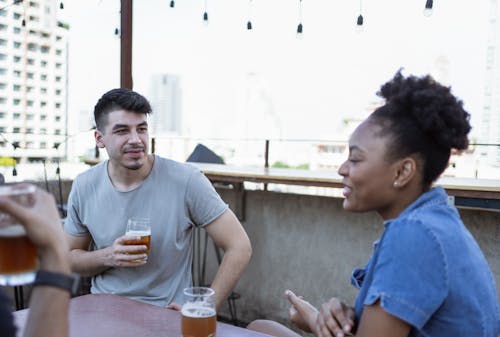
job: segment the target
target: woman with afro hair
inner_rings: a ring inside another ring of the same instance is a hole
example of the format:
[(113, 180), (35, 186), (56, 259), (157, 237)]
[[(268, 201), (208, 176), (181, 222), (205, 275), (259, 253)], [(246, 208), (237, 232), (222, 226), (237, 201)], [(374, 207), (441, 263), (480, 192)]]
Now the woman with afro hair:
[[(490, 268), (477, 243), (462, 222), (455, 207), (448, 205), (445, 189), (432, 185), (446, 168), (452, 151), (463, 151), (468, 147), (469, 115), (463, 108), (462, 102), (452, 95), (450, 88), (440, 85), (429, 76), (419, 77), (412, 76), (404, 77), (399, 71), (392, 80), (382, 86), (378, 94), (385, 99), (385, 103), (360, 124), (350, 137), (348, 159), (339, 167), (339, 173), (343, 178), (343, 209), (353, 212), (375, 211), (384, 219), (384, 230), (380, 238), (375, 242), (372, 255), (364, 268), (354, 270), (351, 276), (351, 283), (360, 290), (353, 308), (333, 297), (318, 310), (288, 289), (285, 293), (291, 303), (290, 318), (294, 325), (319, 337), (340, 337), (354, 335), (362, 337), (499, 337), (499, 315), (496, 289)], [(251, 323), (248, 328), (277, 336), (299, 336), (276, 322), (258, 320)]]

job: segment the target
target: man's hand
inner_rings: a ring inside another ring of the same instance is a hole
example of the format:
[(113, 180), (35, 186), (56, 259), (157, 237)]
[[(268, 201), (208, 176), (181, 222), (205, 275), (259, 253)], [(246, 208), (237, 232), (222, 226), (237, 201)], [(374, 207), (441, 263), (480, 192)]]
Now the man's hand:
[(176, 303), (176, 302), (172, 302), (165, 307), (165, 308), (177, 311), (181, 311), (182, 309), (182, 305)]
[(314, 332), (313, 327), (314, 329), (315, 325), (318, 313), (318, 310), (308, 302), (304, 300), (302, 296), (297, 296), (290, 290), (286, 290), (285, 295), (292, 305), (289, 310), (290, 321), (296, 326), (300, 329), (306, 332)]
[(137, 237), (124, 235), (118, 238), (114, 241), (112, 246), (108, 247), (108, 250), (106, 258), (106, 265), (109, 267), (137, 267), (146, 264), (148, 255), (145, 253), (147, 250), (147, 246), (140, 244), (140, 237)]
[(355, 314), (354, 309), (346, 305), (337, 298), (331, 298), (330, 300), (322, 305), (316, 321), (315, 334), (319, 337), (337, 337), (352, 336), (352, 330), (354, 326)]

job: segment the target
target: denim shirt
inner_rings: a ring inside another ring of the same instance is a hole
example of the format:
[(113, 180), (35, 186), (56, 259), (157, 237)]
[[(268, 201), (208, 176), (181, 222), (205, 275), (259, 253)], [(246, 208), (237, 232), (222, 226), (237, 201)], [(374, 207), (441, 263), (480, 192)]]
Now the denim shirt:
[(496, 290), (492, 274), (484, 256), (476, 242), (463, 224), (456, 209), (447, 204), (447, 193), (440, 187), (436, 187), (422, 195), (395, 219), (385, 223), (384, 231), (380, 239), (374, 244), (373, 253), (365, 268), (354, 270), (350, 282), (360, 290), (355, 306), (356, 318), (361, 319), (364, 305), (371, 305), (378, 301), (381, 307), (387, 312), (401, 319), (411, 326), (410, 337), (498, 337), (500, 332), (499, 325), (499, 313)]

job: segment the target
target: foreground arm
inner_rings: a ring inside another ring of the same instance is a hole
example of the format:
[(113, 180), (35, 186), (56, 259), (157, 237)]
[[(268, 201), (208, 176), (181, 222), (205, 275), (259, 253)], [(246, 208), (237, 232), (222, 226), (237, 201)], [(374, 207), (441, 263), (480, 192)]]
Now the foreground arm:
[(249, 262), (252, 252), (250, 241), (242, 226), (232, 211), (228, 210), (211, 223), (205, 227), (208, 234), (218, 247), (224, 251), (224, 256), (211, 286), (215, 291), (217, 309), (219, 309), (224, 300), (227, 298), (238, 281)]
[(88, 251), (91, 240), (90, 234), (83, 236), (74, 236), (66, 233), (66, 239), (69, 245), (70, 251), (71, 267), (73, 271), (84, 276), (93, 276), (99, 274), (112, 267), (134, 267), (144, 265), (147, 261), (147, 254), (129, 254), (135, 252), (143, 252), (148, 248), (143, 245), (125, 245), (125, 241), (130, 243), (134, 241), (134, 237), (126, 236), (119, 237), (114, 241), (113, 245), (105, 248), (93, 251)]
[[(41, 190), (37, 189), (34, 194), (34, 204), (31, 208), (23, 206), (5, 197), (0, 198), (0, 210), (11, 214), (19, 220), (25, 227), (27, 235), (37, 248), (40, 265), (40, 269), (69, 275), (70, 271), (68, 256), (68, 248), (64, 241), (61, 223), (55, 204), (54, 199), (51, 195)], [(67, 290), (48, 286), (34, 286), (31, 296), (30, 310), (24, 333), (25, 337), (45, 336), (62, 337), (68, 337), (68, 311), (70, 295)]]
[[(59, 337), (68, 336), (69, 325), (68, 322), (68, 314), (70, 294), (67, 290), (55, 287), (38, 285), (34, 287), (31, 295), (29, 316), (24, 333), (24, 337), (45, 336), (50, 336)], [(40, 255), (40, 269), (65, 274), (71, 274), (68, 258), (67, 250), (58, 249), (58, 251), (48, 252), (43, 256)]]

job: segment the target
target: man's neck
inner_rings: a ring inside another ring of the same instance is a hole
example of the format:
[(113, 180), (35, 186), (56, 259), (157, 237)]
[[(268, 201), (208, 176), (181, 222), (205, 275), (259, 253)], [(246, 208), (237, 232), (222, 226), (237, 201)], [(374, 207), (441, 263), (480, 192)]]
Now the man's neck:
[(128, 169), (122, 166), (117, 165), (111, 161), (108, 162), (108, 174), (114, 187), (120, 191), (125, 192), (130, 191), (138, 187), (149, 175), (152, 169), (154, 162), (154, 155), (148, 155), (145, 164), (141, 168), (136, 170)]

